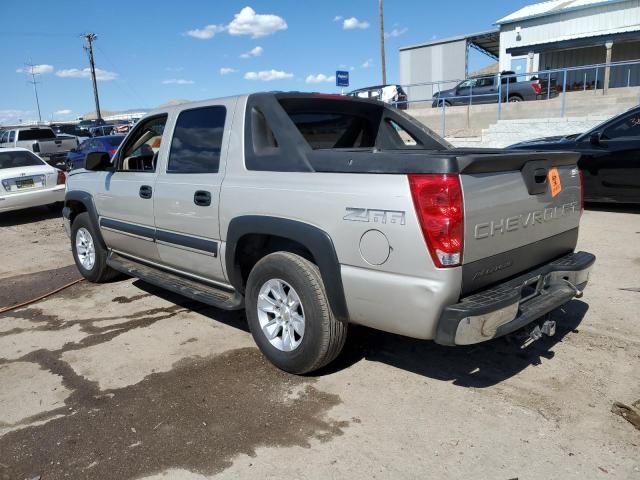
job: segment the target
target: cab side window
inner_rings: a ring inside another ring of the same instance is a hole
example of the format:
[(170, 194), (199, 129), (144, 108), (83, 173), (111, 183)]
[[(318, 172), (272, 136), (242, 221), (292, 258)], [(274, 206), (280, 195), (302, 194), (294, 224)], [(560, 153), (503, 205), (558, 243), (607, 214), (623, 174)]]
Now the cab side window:
[(211, 106), (187, 110), (180, 113), (177, 119), (168, 159), (167, 173), (181, 174), (208, 173), (218, 173), (226, 114), (226, 108), (222, 106)]
[(128, 140), (122, 151), (119, 161), (118, 167), (118, 171), (154, 172), (157, 164), (158, 153), (161, 147), (163, 134), (167, 119), (167, 115), (160, 115), (149, 119), (140, 124), (136, 129), (134, 133)]
[(628, 138), (633, 138), (637, 139), (640, 138), (640, 114), (636, 113), (625, 118), (607, 129), (603, 133), (603, 138), (607, 139)]

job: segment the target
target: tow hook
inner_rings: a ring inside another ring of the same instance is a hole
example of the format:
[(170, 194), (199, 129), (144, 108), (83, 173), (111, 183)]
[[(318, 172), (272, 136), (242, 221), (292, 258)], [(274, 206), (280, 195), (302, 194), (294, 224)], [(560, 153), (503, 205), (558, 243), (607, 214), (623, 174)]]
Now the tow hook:
[(527, 346), (533, 342), (539, 340), (544, 335), (551, 337), (555, 335), (556, 331), (556, 322), (553, 320), (546, 320), (541, 325), (537, 325), (531, 330), (527, 339), (523, 347)]

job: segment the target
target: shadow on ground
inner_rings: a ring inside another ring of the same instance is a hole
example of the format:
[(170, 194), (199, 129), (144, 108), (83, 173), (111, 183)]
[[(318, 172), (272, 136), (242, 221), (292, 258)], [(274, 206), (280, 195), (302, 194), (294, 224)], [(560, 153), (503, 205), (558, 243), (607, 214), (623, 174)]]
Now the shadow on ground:
[(28, 224), (51, 219), (58, 218), (62, 221), (62, 204), (58, 205), (36, 207), (13, 211), (2, 213), (0, 213), (0, 227), (14, 226)]
[(554, 357), (553, 346), (563, 341), (564, 337), (571, 332), (577, 332), (577, 329), (588, 309), (588, 305), (581, 301), (574, 300), (551, 313), (551, 318), (557, 322), (557, 331), (553, 337), (546, 337), (525, 346), (517, 331), (512, 335), (472, 346), (446, 347), (430, 341), (423, 341), (386, 333), (358, 326), (350, 327), (349, 336), (343, 353), (334, 364), (328, 366), (321, 374), (327, 374), (344, 369), (363, 359), (382, 363), (436, 380), (447, 381), (462, 387), (483, 388), (493, 386), (517, 374), (528, 367), (539, 365), (542, 358), (550, 359)]
[[(458, 386), (480, 388), (492, 386), (516, 375), (526, 368), (540, 364), (542, 358), (551, 359), (554, 354), (552, 350), (568, 333), (576, 331), (588, 309), (588, 305), (582, 301), (574, 300), (551, 313), (551, 318), (557, 322), (557, 333), (552, 337), (545, 337), (526, 346), (517, 334), (473, 346), (457, 347), (443, 347), (431, 341), (418, 340), (351, 324), (346, 345), (338, 359), (315, 375), (327, 375), (347, 368), (363, 359), (383, 363), (437, 380), (449, 381)], [(244, 311), (226, 312), (195, 302), (189, 307), (215, 321), (249, 332)], [(135, 285), (168, 301), (178, 303), (185, 300), (181, 297), (136, 280)]]

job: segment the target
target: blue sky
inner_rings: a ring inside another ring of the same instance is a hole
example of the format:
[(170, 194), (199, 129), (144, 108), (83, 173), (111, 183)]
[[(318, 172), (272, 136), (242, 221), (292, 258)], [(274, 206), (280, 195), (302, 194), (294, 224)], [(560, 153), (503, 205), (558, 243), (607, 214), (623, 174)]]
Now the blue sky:
[[(195, 100), (263, 90), (338, 91), (332, 78), (338, 68), (351, 70), (351, 89), (381, 82), (378, 42), (377, 0), (336, 1), (268, 0), (218, 1), (208, 0), (105, 2), (85, 1), (81, 2), (36, 0), (28, 2), (10, 2), (3, 7), (0, 41), (3, 46), (3, 60), (0, 65), (0, 82), (3, 94), (0, 103), (0, 123), (37, 118), (32, 87), (26, 83), (25, 61), (38, 65), (38, 85), (43, 119), (72, 119), (94, 109), (91, 83), (87, 76), (88, 61), (80, 34), (91, 30), (99, 36), (95, 44), (96, 65), (100, 70), (98, 85), (102, 109), (110, 111), (154, 107), (173, 99)], [(495, 20), (532, 2), (520, 0), (505, 2), (497, 0), (460, 0), (448, 8), (445, 3), (422, 0), (385, 0), (385, 21), (388, 82), (399, 82), (398, 47), (491, 28)], [(471, 57), (471, 70), (491, 61), (475, 52)]]

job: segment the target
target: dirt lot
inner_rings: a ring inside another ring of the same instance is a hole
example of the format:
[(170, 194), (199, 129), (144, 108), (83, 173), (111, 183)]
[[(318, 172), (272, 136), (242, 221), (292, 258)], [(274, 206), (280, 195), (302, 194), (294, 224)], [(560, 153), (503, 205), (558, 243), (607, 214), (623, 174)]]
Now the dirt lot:
[[(614, 400), (629, 404), (640, 398), (640, 214), (619, 210), (591, 210), (584, 214), (579, 248), (596, 253), (598, 260), (585, 296), (553, 314), (559, 325), (557, 334), (525, 347), (503, 339), (470, 348), (448, 348), (361, 328), (352, 328), (345, 352), (335, 365), (315, 376), (297, 377), (284, 374), (266, 363), (252, 344), (242, 313), (229, 314), (158, 290), (139, 281), (124, 280), (100, 286), (82, 282), (44, 300), (0, 316), (0, 479), (120, 478), (189, 479), (219, 478), (454, 478), (529, 479), (640, 478), (640, 431), (610, 411)], [(1, 216), (0, 306), (15, 304), (77, 278), (59, 217), (41, 209)]]

